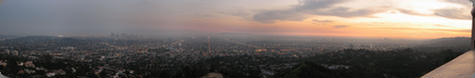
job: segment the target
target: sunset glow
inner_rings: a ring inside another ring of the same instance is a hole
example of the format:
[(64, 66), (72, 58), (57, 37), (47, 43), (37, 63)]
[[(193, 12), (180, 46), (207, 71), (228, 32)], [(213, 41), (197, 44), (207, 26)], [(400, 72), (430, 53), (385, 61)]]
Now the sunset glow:
[(475, 0), (0, 0), (0, 78), (152, 78), (462, 78), (475, 77), (473, 64), (466, 61), (473, 61), (472, 55), (475, 51), (475, 35), (472, 11), (475, 6)]
[[(222, 32), (282, 35), (313, 36), (332, 36), (355, 37), (390, 38), (429, 39), (447, 37), (466, 37), (470, 36), (471, 22), (471, 18), (469, 14), (471, 7), (469, 0), (383, 0), (379, 1), (369, 0), (292, 0), (273, 0), (271, 3), (266, 0), (199, 0), (195, 1), (175, 0), (162, 0), (152, 1), (148, 0), (130, 1), (122, 1), (123, 3), (111, 3), (107, 0), (103, 1), (86, 0), (84, 1), (65, 1), (47, 0), (43, 2), (31, 1), (4, 0), (0, 5), (0, 13), (1, 19), (0, 25), (8, 29), (3, 29), (0, 33), (25, 33), (24, 30), (30, 33), (51, 34), (49, 33), (77, 34), (76, 31), (86, 30), (97, 33), (119, 32), (130, 32), (134, 33), (147, 32), (191, 31), (196, 32), (211, 32), (218, 33)], [(48, 19), (38, 19), (38, 18), (48, 17)], [(86, 24), (84, 25), (78, 25), (75, 23)], [(70, 2), (76, 2), (74, 6)], [(83, 21), (81, 22), (71, 22), (73, 21)]]

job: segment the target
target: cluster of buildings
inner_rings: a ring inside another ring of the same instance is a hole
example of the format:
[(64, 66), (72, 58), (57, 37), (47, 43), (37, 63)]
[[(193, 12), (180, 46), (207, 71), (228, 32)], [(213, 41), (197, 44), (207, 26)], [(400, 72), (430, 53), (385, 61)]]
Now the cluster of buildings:
[[(46, 72), (46, 76), (51, 77), (59, 75), (64, 75), (68, 72), (75, 72), (78, 68), (56, 69), (50, 69), (38, 67), (35, 63), (38, 59), (45, 59), (41, 56), (49, 56), (53, 59), (64, 59), (84, 63), (99, 63), (99, 64), (89, 68), (93, 69), (95, 75), (104, 75), (103, 72), (108, 73), (107, 76), (119, 77), (119, 75), (133, 74), (136, 71), (132, 69), (128, 69), (131, 64), (144, 61), (149, 64), (144, 65), (143, 69), (152, 68), (159, 68), (162, 70), (167, 70), (172, 69), (178, 65), (190, 65), (206, 59), (215, 57), (250, 56), (261, 56), (281, 58), (299, 58), (313, 55), (324, 52), (329, 52), (349, 48), (366, 49), (379, 50), (390, 49), (386, 46), (378, 45), (378, 47), (372, 44), (358, 43), (345, 44), (341, 43), (328, 43), (291, 41), (267, 41), (245, 40), (235, 40), (223, 38), (195, 38), (183, 38), (163, 40), (132, 40), (110, 39), (74, 39), (65, 40), (62, 38), (47, 40), (35, 39), (9, 42), (3, 41), (0, 46), (0, 53), (13, 56), (24, 57), (29, 60), (18, 62), (18, 66), (26, 68), (19, 70), (17, 74), (34, 74), (35, 72), (42, 71)], [(260, 68), (267, 68), (264, 73), (272, 74), (271, 70), (277, 70), (281, 68), (289, 68), (293, 66), (288, 64), (284, 66), (280, 65), (261, 64)], [(262, 62), (268, 61), (258, 58), (248, 58), (249, 61)], [(0, 59), (0, 66), (6, 67), (8, 60)], [(229, 65), (240, 64), (246, 64), (239, 61), (235, 62), (225, 62)], [(115, 37), (120, 37), (125, 34), (110, 34)], [(19, 43), (28, 42), (28, 45)]]

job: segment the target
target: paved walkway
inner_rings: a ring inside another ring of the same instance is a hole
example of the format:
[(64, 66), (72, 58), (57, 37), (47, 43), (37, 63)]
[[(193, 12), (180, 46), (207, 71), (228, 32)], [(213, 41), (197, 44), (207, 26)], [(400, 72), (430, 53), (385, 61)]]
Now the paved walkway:
[(469, 51), (459, 56), (453, 60), (433, 70), (422, 77), (423, 78), (475, 78), (475, 62), (474, 53), (475, 51), (471, 50), (473, 51)]

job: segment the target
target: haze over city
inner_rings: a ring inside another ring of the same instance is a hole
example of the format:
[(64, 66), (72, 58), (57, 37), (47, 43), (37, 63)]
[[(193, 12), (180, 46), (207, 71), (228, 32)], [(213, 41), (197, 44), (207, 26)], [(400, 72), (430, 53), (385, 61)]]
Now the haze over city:
[[(438, 71), (448, 68), (455, 68), (470, 69), (461, 66), (467, 65), (473, 48), (471, 33), (472, 18), (470, 14), (473, 4), (468, 0), (0, 0), (0, 78), (152, 78), (414, 78), (440, 76)], [(466, 77), (474, 75), (463, 74), (453, 78)]]
[(27, 35), (64, 35), (68, 36), (83, 35), (107, 35), (111, 32), (131, 33), (148, 35), (153, 34), (164, 34), (215, 33), (244, 33), (253, 34), (276, 35), (305, 36), (324, 36), (376, 38), (431, 39), (449, 37), (468, 37), (470, 34), (470, 11), (471, 5), (469, 0), (380, 0), (376, 1), (372, 0), (274, 0), (272, 1), (264, 0), (155, 0), (44, 0), (3, 0), (0, 4), (0, 34)]

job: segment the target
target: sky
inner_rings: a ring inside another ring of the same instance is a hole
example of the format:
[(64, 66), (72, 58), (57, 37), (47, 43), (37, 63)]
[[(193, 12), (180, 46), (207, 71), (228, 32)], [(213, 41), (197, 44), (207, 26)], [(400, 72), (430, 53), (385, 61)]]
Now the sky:
[(240, 33), (273, 35), (312, 36), (362, 37), (367, 38), (394, 38), (417, 39), (430, 39), (448, 37), (469, 37), (471, 28), (471, 19), (470, 12), (472, 5), (469, 0), (0, 0), (0, 34), (7, 34), (62, 35), (78, 35), (105, 34), (115, 32), (147, 34), (180, 33), (189, 32), (193, 33), (197, 32), (204, 33)]

